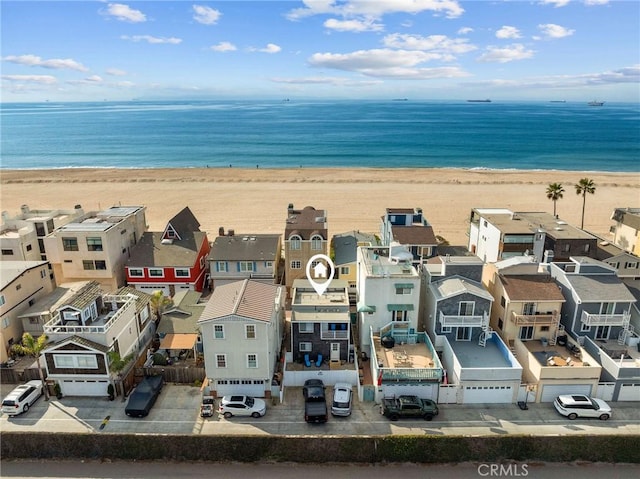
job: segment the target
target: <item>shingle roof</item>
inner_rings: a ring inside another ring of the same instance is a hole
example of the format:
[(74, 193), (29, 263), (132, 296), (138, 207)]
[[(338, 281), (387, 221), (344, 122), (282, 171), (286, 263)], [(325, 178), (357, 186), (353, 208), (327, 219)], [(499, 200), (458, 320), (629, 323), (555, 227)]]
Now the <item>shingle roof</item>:
[(131, 294), (136, 296), (136, 312), (138, 313), (147, 307), (147, 306), (151, 301), (152, 296), (144, 292), (138, 290), (133, 287), (129, 286), (124, 286), (117, 290), (116, 295), (126, 295)]
[(165, 230), (170, 227), (174, 229), (181, 239), (184, 239), (184, 234), (186, 233), (199, 231), (200, 224), (188, 207), (184, 207), (180, 212), (170, 219)]
[(198, 329), (197, 323), (205, 309), (206, 303), (198, 303), (202, 295), (198, 292), (185, 290), (179, 292), (174, 295), (173, 300), (174, 305), (163, 313), (156, 332), (168, 334), (171, 333), (184, 334), (195, 333)]
[(621, 280), (616, 275), (584, 275), (576, 274), (574, 275), (566, 275), (566, 278), (578, 296), (581, 302), (597, 302), (601, 301), (608, 302), (635, 302), (635, 298)]
[(75, 335), (52, 343), (47, 346), (46, 350), (54, 349), (64, 344), (71, 342), (105, 353), (110, 349), (109, 347), (79, 336)]
[(212, 244), (208, 259), (215, 260), (232, 260), (247, 261), (251, 260), (266, 261), (277, 261), (279, 258), (278, 246), (280, 241), (280, 235), (272, 234), (251, 234), (249, 235), (218, 236)]
[(437, 245), (438, 242), (431, 226), (392, 226), (391, 231), (392, 231), (393, 239), (401, 244), (410, 245)]
[(561, 290), (551, 276), (547, 274), (532, 275), (500, 275), (499, 277), (507, 294), (512, 301), (560, 301), (564, 302), (564, 297)]
[(335, 235), (333, 237), (332, 242), (334, 254), (334, 263), (337, 265), (342, 265), (356, 262), (358, 243), (367, 243), (367, 245), (374, 246), (378, 244), (375, 235), (367, 233), (362, 233), (358, 231), (352, 231), (352, 232)]
[(219, 286), (214, 290), (199, 321), (202, 322), (226, 318), (233, 315), (255, 320), (267, 322), (271, 320), (274, 304), (278, 289), (277, 285), (263, 283), (247, 279), (243, 281), (239, 281)]
[(132, 248), (130, 257), (127, 262), (127, 266), (132, 267), (193, 267), (196, 261), (201, 246), (206, 239), (206, 233), (198, 231), (184, 231), (180, 234), (182, 239), (174, 239), (172, 243), (163, 244), (163, 233), (155, 232), (145, 232), (138, 243)]
[(285, 241), (289, 238), (294, 230), (304, 240), (309, 240), (314, 232), (319, 233), (326, 241), (327, 237), (327, 218), (325, 210), (317, 210), (311, 206), (306, 206), (303, 210), (296, 210), (290, 207), (287, 211), (287, 216), (285, 230)]
[(98, 298), (102, 296), (103, 292), (100, 287), (99, 283), (95, 281), (91, 281), (83, 287), (67, 302), (62, 305), (59, 309), (66, 307), (71, 307), (80, 310), (84, 309)]

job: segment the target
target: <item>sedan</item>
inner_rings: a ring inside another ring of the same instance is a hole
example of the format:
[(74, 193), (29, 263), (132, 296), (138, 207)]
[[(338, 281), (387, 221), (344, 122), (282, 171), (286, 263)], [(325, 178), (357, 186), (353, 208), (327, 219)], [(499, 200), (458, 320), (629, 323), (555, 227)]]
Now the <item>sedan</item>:
[(559, 413), (571, 420), (581, 417), (590, 418), (598, 418), (602, 420), (607, 420), (611, 417), (612, 413), (611, 407), (603, 400), (596, 398), (589, 397), (584, 395), (575, 394), (573, 395), (561, 395), (555, 398), (554, 402), (554, 406)]
[(225, 418), (229, 418), (233, 416), (250, 416), (256, 418), (264, 416), (266, 412), (266, 403), (261, 399), (248, 396), (234, 395), (230, 396), (224, 396), (220, 402), (218, 410)]

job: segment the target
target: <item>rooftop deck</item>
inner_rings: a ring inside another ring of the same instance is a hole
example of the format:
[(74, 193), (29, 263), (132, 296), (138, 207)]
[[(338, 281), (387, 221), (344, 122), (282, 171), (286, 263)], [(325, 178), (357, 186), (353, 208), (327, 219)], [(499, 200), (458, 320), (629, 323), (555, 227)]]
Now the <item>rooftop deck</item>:
[(485, 347), (479, 345), (477, 341), (450, 341), (450, 344), (460, 364), (464, 368), (499, 368), (512, 367), (512, 363), (505, 356), (498, 346), (494, 341), (487, 340)]
[[(539, 340), (523, 341), (523, 343), (538, 361), (542, 366), (563, 367), (581, 367), (585, 366), (581, 356), (570, 352), (565, 346), (557, 345), (552, 346), (544, 343)], [(594, 363), (589, 366), (595, 366)]]

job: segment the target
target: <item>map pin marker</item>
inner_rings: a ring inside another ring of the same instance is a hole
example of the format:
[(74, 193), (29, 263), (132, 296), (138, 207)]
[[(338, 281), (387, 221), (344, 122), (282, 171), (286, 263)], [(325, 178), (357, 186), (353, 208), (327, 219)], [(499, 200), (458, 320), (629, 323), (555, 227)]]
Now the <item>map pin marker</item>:
[[(313, 288), (320, 296), (324, 294), (333, 279), (335, 272), (335, 267), (331, 259), (327, 255), (321, 254), (316, 254), (309, 259), (306, 266), (306, 276)], [(324, 282), (320, 283), (314, 280), (314, 278), (329, 278)], [(330, 274), (328, 274), (328, 269), (330, 269)], [(315, 261), (316, 265), (312, 265)], [(312, 268), (314, 274), (312, 276)]]

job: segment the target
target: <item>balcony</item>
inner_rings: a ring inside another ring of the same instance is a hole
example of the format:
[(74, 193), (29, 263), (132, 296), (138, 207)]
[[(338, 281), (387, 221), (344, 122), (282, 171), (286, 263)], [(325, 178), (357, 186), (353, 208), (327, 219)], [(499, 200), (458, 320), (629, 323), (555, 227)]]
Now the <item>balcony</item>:
[(439, 316), (439, 320), (442, 328), (453, 327), (481, 327), (485, 324), (488, 324), (488, 318), (486, 314), (469, 316), (470, 315), (446, 315), (440, 312)]
[(630, 318), (630, 313), (626, 312), (621, 314), (593, 314), (583, 311), (581, 318), (582, 323), (587, 326), (624, 326), (629, 324)]
[(349, 336), (349, 332), (346, 330), (321, 330), (321, 340), (347, 340)]
[(539, 314), (538, 313), (532, 314), (518, 314), (513, 311), (511, 319), (513, 323), (519, 326), (530, 326), (549, 325), (553, 325), (558, 324), (560, 317), (559, 313), (555, 311), (551, 313)]
[(43, 330), (45, 334), (63, 334), (67, 335), (84, 334), (106, 334), (113, 325), (122, 317), (124, 313), (130, 309), (135, 313), (135, 297), (129, 296), (121, 296), (105, 295), (103, 298), (105, 304), (116, 308), (85, 322), (84, 324), (79, 324), (78, 321), (72, 321), (64, 320), (59, 312), (52, 319), (43, 326)]

